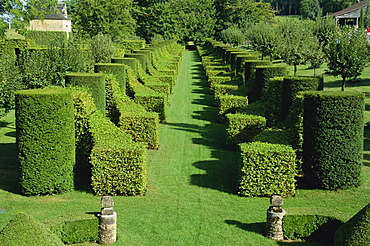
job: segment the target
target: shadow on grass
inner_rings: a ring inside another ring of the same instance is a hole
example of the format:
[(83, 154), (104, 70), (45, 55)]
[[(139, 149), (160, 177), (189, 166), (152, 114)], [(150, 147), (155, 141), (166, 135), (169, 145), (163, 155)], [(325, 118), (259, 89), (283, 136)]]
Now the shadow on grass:
[[(190, 184), (198, 186), (213, 189), (227, 193), (236, 194), (237, 188), (236, 182), (237, 178), (236, 169), (237, 171), (238, 156), (236, 152), (225, 150), (226, 129), (226, 125), (218, 123), (218, 108), (214, 106), (214, 99), (205, 76), (204, 77), (205, 72), (203, 66), (199, 63), (194, 63), (191, 68), (191, 71), (194, 76), (192, 85), (193, 87), (192, 93), (197, 94), (197, 98), (190, 103), (194, 104), (203, 105), (202, 110), (194, 111), (192, 117), (197, 120), (205, 121), (207, 123), (203, 126), (193, 126), (190, 130), (194, 130), (198, 131), (201, 137), (192, 139), (194, 144), (206, 146), (212, 150), (211, 155), (214, 160), (206, 160), (193, 163), (196, 168), (207, 171), (205, 174), (195, 174), (190, 176)], [(197, 53), (193, 53), (193, 61), (198, 62), (200, 61), (199, 57)]]
[(370, 166), (370, 129), (365, 129), (364, 132), (364, 146), (363, 150), (364, 152), (363, 157), (363, 161), (364, 165), (369, 166)]
[(241, 221), (229, 220), (225, 220), (225, 223), (231, 225), (236, 226), (236, 227), (245, 231), (248, 231), (257, 233), (262, 235), (265, 236), (266, 225), (267, 224), (262, 222), (258, 223), (248, 223), (250, 224), (239, 222)]
[(19, 170), (17, 165), (16, 148), (16, 144), (14, 143), (1, 143), (0, 146), (0, 154), (1, 152), (0, 159), (0, 189), (13, 193), (18, 194), (20, 194), (20, 189), (18, 181), (19, 179)]
[[(243, 223), (239, 221), (233, 220), (225, 220), (225, 223), (231, 225), (235, 226), (240, 229), (246, 231), (253, 232), (259, 234), (263, 236), (266, 236), (266, 223), (262, 222), (258, 223)], [(280, 245), (292, 246), (296, 245), (303, 246), (319, 246), (324, 245), (316, 242), (302, 241), (290, 241), (284, 240), (286, 241), (277, 241), (277, 244)], [(328, 246), (327, 244), (324, 246)]]

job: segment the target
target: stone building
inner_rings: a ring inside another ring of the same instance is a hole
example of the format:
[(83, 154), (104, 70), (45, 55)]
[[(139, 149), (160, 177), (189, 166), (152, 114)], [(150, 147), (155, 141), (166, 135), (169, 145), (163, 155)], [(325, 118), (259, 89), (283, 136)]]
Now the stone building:
[(55, 13), (52, 11), (48, 14), (46, 14), (44, 20), (41, 20), (37, 18), (31, 20), (28, 28), (29, 30), (40, 31), (61, 31), (69, 33), (72, 31), (72, 26), (71, 19), (67, 14), (66, 3), (62, 2), (58, 2), (57, 6), (57, 10)]

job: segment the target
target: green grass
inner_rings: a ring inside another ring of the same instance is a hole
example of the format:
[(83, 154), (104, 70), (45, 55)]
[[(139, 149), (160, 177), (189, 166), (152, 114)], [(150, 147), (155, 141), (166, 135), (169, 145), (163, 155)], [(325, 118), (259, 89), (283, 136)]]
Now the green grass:
[[(195, 51), (186, 51), (169, 109), (167, 122), (160, 125), (160, 143), (159, 150), (149, 150), (149, 189), (146, 196), (128, 197), (115, 197), (115, 210), (118, 216), (118, 240), (114, 245), (274, 245), (317, 245), (309, 242), (299, 242), (291, 243), (271, 241), (263, 236), (265, 227), (266, 211), (269, 206), (269, 197), (248, 198), (235, 195), (237, 152), (224, 150), (225, 136), (225, 125), (217, 123), (217, 108), (213, 107), (213, 98), (206, 86), (205, 75)], [(4, 227), (18, 212), (23, 211), (41, 220), (73, 212), (79, 213), (100, 211), (100, 198), (85, 192), (75, 191), (59, 195), (28, 197), (19, 194), (16, 177), (14, 116), (10, 114), (0, 120), (0, 209), (6, 209), (5, 213), (0, 214), (0, 228)], [(284, 209), (289, 213), (316, 214), (333, 216), (346, 221), (370, 201), (370, 166), (370, 154), (365, 154), (366, 164), (363, 168), (364, 184), (358, 188), (340, 191), (306, 190), (298, 190), (296, 197), (284, 199)], [(366, 134), (365, 149), (370, 151), (370, 134)]]

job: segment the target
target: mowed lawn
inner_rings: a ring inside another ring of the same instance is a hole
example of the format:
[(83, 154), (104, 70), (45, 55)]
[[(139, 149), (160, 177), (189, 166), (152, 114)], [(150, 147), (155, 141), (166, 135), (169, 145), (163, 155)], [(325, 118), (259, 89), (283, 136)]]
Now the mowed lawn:
[[(269, 206), (269, 198), (265, 197), (249, 198), (236, 195), (236, 187), (238, 155), (236, 151), (228, 151), (224, 149), (226, 125), (217, 123), (217, 108), (213, 106), (213, 98), (209, 91), (202, 66), (196, 51), (186, 51), (176, 86), (171, 97), (167, 122), (160, 125), (160, 146), (158, 150), (149, 150), (149, 170), (148, 191), (145, 196), (129, 197), (114, 197), (115, 203), (114, 208), (118, 215), (117, 228), (118, 240), (114, 245), (265, 245), (317, 245), (307, 242), (296, 242), (292, 243), (271, 241), (263, 236), (265, 228), (266, 211)], [(5, 213), (0, 213), (0, 228), (4, 227), (19, 211), (25, 212), (42, 221), (49, 218), (69, 213), (100, 212), (100, 198), (88, 192), (75, 191), (59, 195), (28, 197), (20, 195), (17, 183), (14, 113), (0, 119), (0, 209), (5, 209)], [(363, 170), (363, 183), (361, 187), (342, 191), (298, 190), (296, 196), (284, 199), (284, 209), (289, 213), (318, 214), (336, 217), (346, 221), (370, 201), (370, 153), (366, 152)], [(370, 135), (366, 133), (365, 150), (370, 152)], [(370, 88), (367, 84), (361, 90), (370, 92)], [(336, 83), (329, 81), (330, 85)]]

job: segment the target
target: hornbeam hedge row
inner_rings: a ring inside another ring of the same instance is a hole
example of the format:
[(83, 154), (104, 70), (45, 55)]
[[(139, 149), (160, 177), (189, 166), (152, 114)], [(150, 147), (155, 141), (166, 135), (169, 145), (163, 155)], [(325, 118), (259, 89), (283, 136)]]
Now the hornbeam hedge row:
[[(324, 189), (349, 188), (359, 185), (362, 155), (363, 124), (362, 120), (363, 106), (363, 96), (359, 93), (349, 93), (345, 92), (324, 94), (316, 92), (301, 94), (305, 91), (318, 91), (323, 90), (323, 77), (290, 77), (285, 66), (273, 66), (270, 61), (260, 60), (258, 53), (238, 50), (215, 40), (207, 40), (204, 45), (198, 48), (217, 107), (218, 105), (222, 123), (226, 118), (227, 130), (226, 147), (230, 149), (239, 149), (241, 160), (239, 184), (239, 194), (247, 196), (261, 196), (275, 194), (286, 196), (295, 195), (295, 178), (298, 173), (302, 173), (302, 154), (304, 174), (310, 178), (305, 181), (309, 185), (315, 184)], [(328, 136), (332, 136), (333, 141), (327, 141)], [(244, 105), (239, 103), (243, 97)], [(321, 126), (316, 122), (320, 122), (326, 126)], [(338, 147), (332, 148), (333, 143)], [(348, 112), (350, 108), (356, 109)]]
[[(21, 168), (21, 184), (23, 192), (28, 195), (53, 194), (71, 190), (76, 186), (90, 186), (96, 195), (143, 195), (147, 189), (146, 182), (147, 148), (158, 149), (158, 129), (160, 121), (165, 121), (167, 104), (175, 82), (183, 51), (181, 46), (172, 41), (157, 42), (141, 52), (136, 48), (132, 50), (133, 54), (142, 54), (144, 59), (122, 58), (113, 58), (111, 63), (102, 63), (94, 65), (96, 73), (70, 73), (65, 76), (67, 88), (49, 88), (17, 92), (17, 142), (19, 151), (18, 156)], [(136, 42), (127, 42), (132, 45)]]

